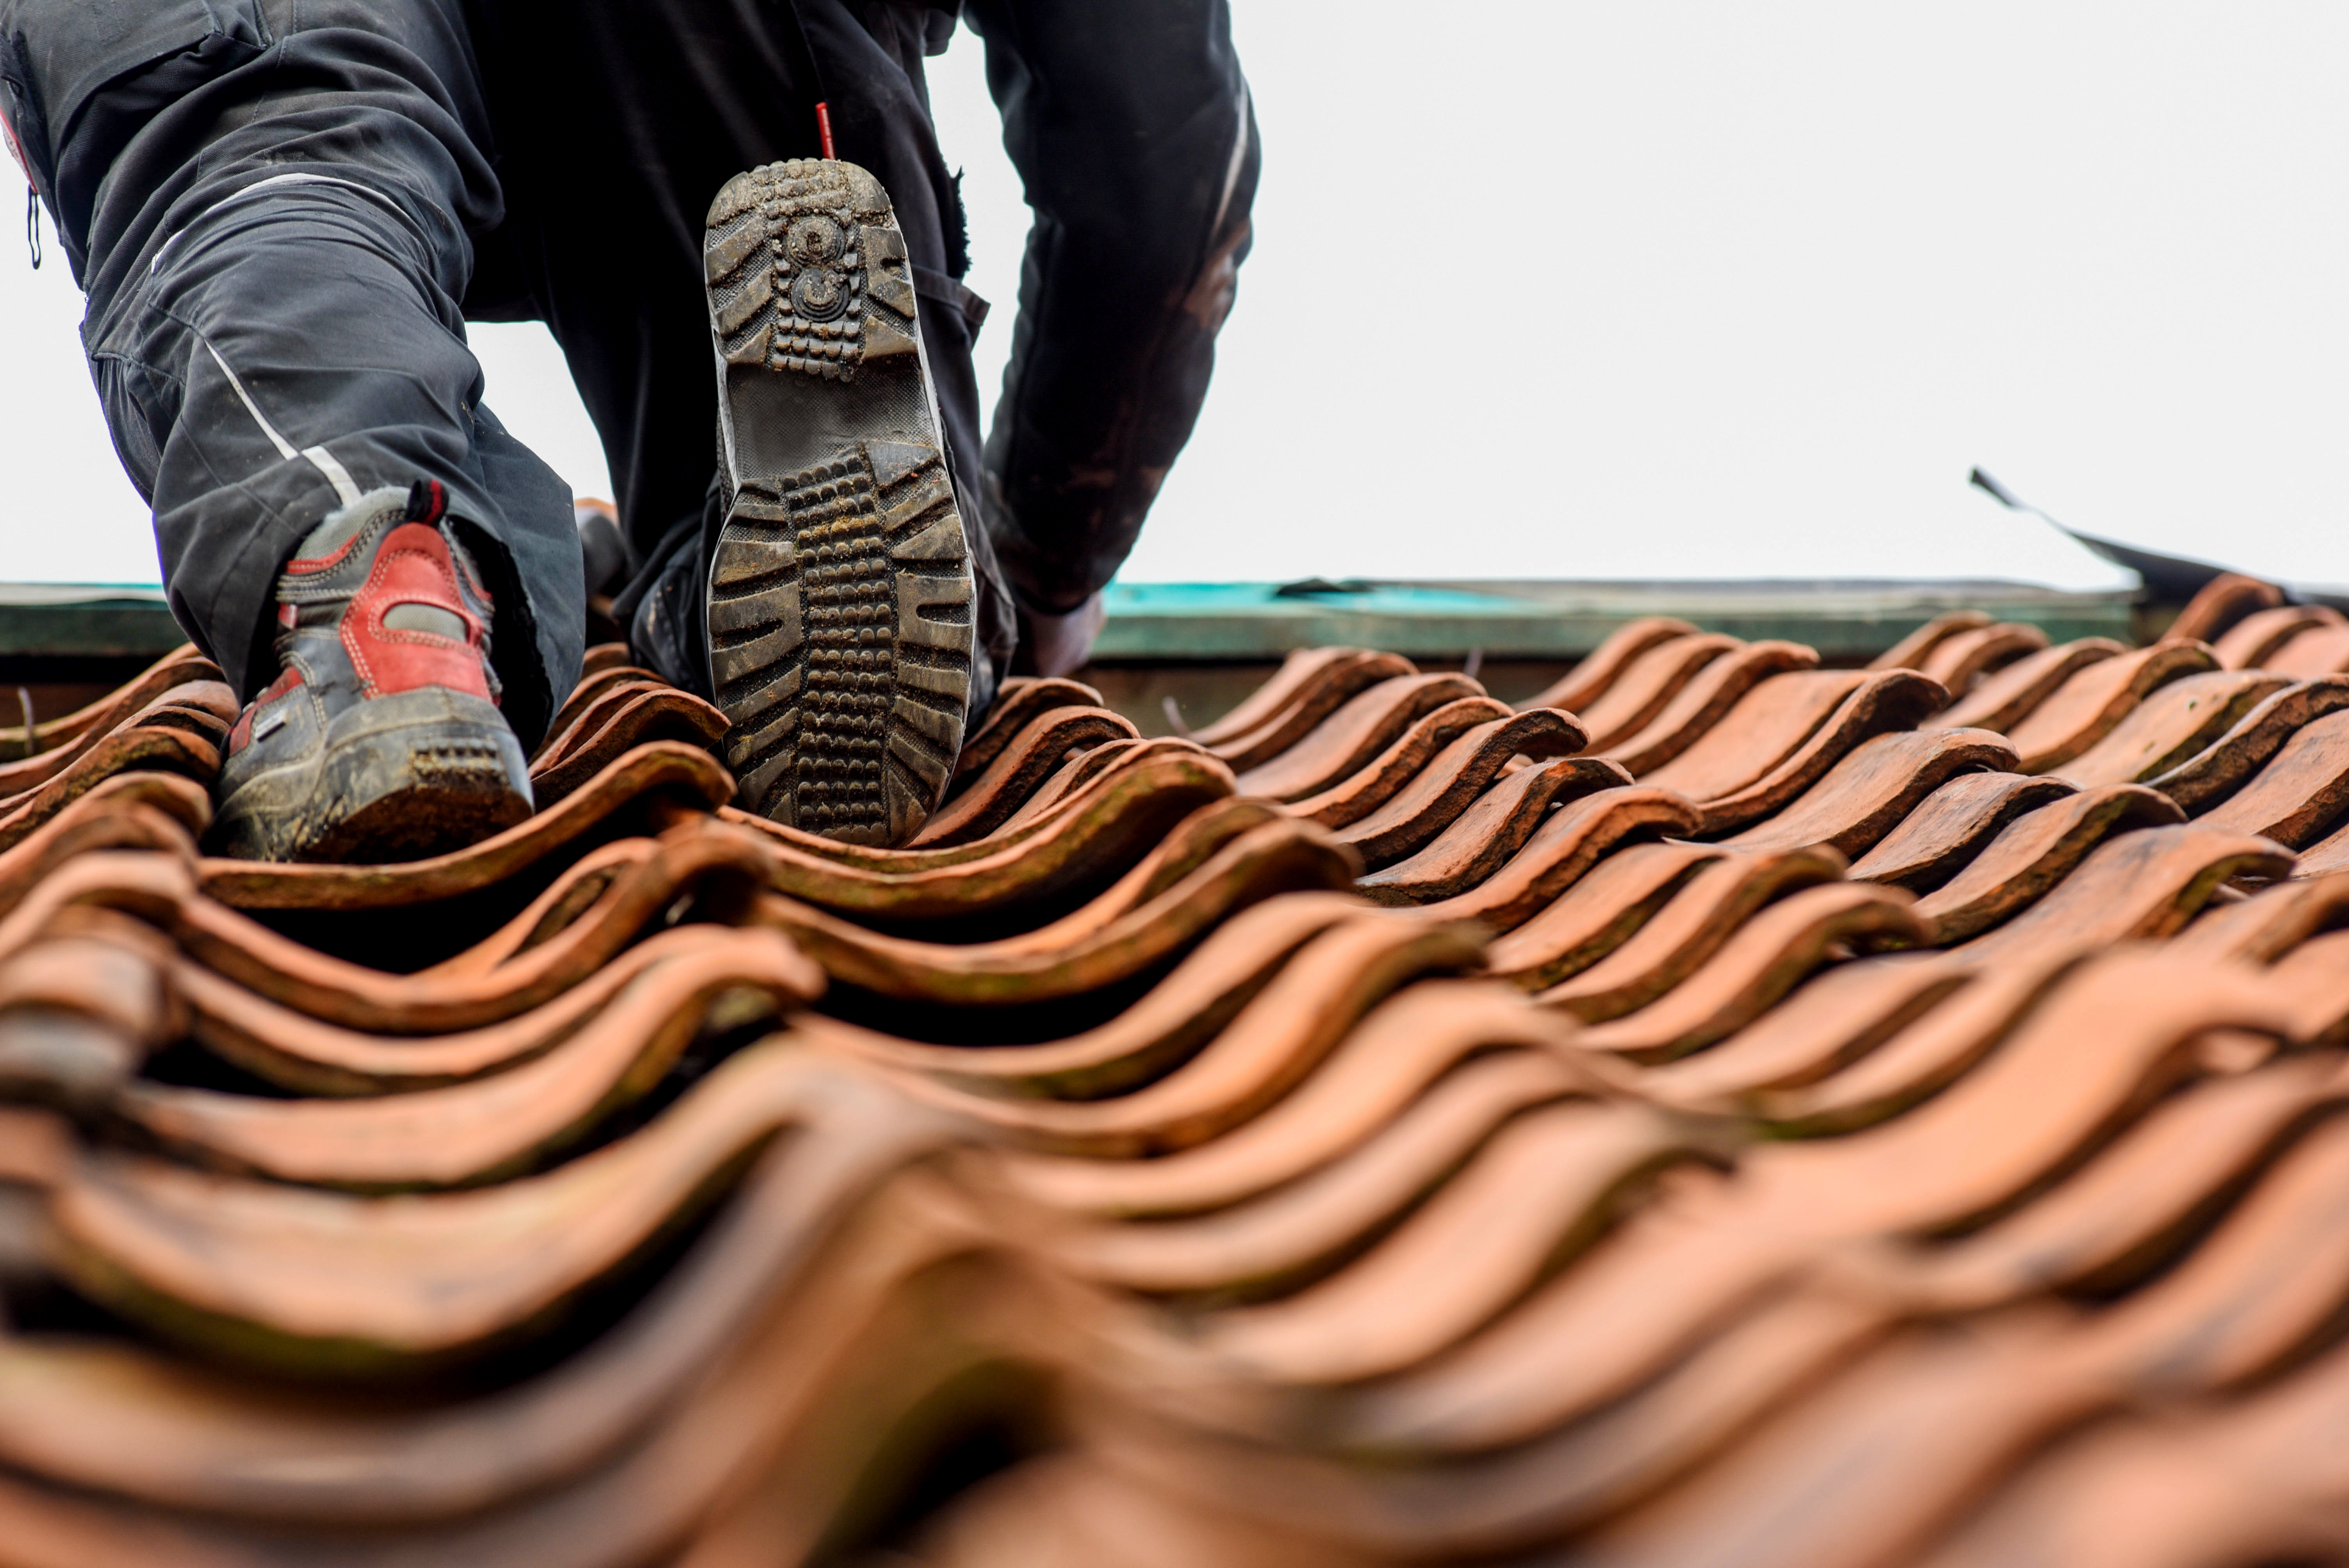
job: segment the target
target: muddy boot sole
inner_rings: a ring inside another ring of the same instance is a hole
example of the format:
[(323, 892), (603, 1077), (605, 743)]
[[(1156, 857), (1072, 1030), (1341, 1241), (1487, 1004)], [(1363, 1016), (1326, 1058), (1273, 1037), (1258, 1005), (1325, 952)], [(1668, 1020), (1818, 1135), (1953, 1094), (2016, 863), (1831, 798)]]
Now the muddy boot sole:
[(726, 749), (743, 808), (804, 830), (858, 844), (898, 844), (916, 831), (942, 799), (964, 738), (972, 686), (973, 581), (964, 523), (948, 475), (905, 246), (881, 185), (854, 164), (811, 159), (765, 166), (732, 179), (711, 205), (704, 243), (708, 297), (720, 377), (720, 450), (729, 504), (708, 581), (708, 645), (716, 699), (732, 724)]
[(533, 810), (527, 764), (517, 740), (492, 703), (435, 686), (365, 702), (338, 716), (329, 727), (323, 748), (242, 781), (220, 804), (207, 846), (214, 853), (241, 859), (379, 864), (414, 860), (464, 848), (527, 819)]

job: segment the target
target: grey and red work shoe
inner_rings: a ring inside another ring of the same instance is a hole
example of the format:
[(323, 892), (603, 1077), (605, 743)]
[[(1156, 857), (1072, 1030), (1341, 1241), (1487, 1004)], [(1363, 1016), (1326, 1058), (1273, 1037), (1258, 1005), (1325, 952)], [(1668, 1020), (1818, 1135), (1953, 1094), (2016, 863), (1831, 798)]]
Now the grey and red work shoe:
[(499, 711), (487, 638), (492, 606), (472, 562), (444, 524), (441, 486), (426, 480), (409, 490), (378, 489), (331, 514), (305, 538), (277, 582), (279, 676), (237, 719), (219, 782), (212, 846), (217, 853), (256, 860), (377, 862), (413, 859), (463, 847), (526, 818), (533, 810), (527, 766), (519, 742)]
[(885, 190), (852, 162), (811, 159), (767, 165), (730, 180), (709, 208), (705, 238), (707, 294), (720, 381), (719, 442), (724, 516), (707, 583), (708, 648), (715, 697), (733, 725), (726, 745), (744, 807), (807, 831), (864, 845), (902, 843), (940, 803), (963, 741), (973, 686), (973, 577), (964, 525), (947, 469), (905, 249)]

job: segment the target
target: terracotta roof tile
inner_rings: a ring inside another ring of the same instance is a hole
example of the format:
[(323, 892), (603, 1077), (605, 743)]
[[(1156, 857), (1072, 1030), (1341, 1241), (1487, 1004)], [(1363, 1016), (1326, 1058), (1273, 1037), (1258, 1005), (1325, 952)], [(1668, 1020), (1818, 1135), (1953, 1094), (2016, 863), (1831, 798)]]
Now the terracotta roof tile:
[(1147, 740), (1076, 681), (1012, 681), (965, 752), (950, 806), (907, 848), (843, 846), (737, 811), (717, 713), (600, 648), (535, 759), (539, 813), (470, 851), (401, 866), (264, 866), (201, 852), (233, 699), (190, 651), (81, 712), (0, 740), (0, 1557), (49, 1565), (839, 1562), (1370, 1564), (1562, 1554), (1631, 1563), (2239, 1563), (2336, 1552), (2343, 1357), (2349, 1054), (2349, 690), (2339, 617), (2223, 578), (2151, 649), (2045, 639), (1974, 611), (1943, 615), (1862, 672), (1661, 619), (1631, 624), (1522, 711), (1389, 654), (1314, 650), (1191, 738)]

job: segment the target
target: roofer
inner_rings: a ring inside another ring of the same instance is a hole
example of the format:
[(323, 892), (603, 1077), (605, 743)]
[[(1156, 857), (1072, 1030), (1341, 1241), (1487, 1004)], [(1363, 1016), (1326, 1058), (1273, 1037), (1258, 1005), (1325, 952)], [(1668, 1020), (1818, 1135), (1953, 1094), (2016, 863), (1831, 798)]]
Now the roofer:
[[(637, 658), (723, 708), (744, 801), (781, 821), (859, 843), (900, 841), (937, 805), (964, 735), (1014, 666), (1059, 674), (1086, 656), (1107, 583), (1196, 416), (1247, 236), (1258, 150), (1223, 0), (0, 0), (0, 110), (88, 302), (83, 340), (120, 459), (150, 504), (172, 613), (245, 698), (217, 791), (216, 849), (267, 859), (404, 859), (468, 843), (528, 813), (526, 757), (579, 675), (588, 589), (610, 587)], [(1033, 211), (1010, 368), (983, 449), (970, 345), (988, 307), (967, 289), (963, 211), (928, 117), (923, 58), (944, 49), (960, 12), (985, 38), (988, 80)], [(543, 319), (560, 346), (608, 455), (626, 543), (620, 582), (589, 585), (567, 487), (486, 408), (464, 321)]]

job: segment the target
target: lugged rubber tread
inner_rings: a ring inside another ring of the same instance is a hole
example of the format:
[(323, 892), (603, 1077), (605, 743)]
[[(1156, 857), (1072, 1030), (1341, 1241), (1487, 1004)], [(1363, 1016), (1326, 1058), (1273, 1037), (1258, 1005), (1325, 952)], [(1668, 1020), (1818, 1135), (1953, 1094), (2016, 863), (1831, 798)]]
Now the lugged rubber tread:
[(961, 750), (973, 683), (973, 580), (964, 521), (946, 464), (905, 251), (885, 191), (857, 165), (827, 160), (789, 160), (736, 176), (710, 206), (704, 245), (709, 311), (721, 378), (720, 447), (728, 504), (709, 576), (708, 643), (718, 703), (732, 724), (726, 752), (746, 809), (824, 836), (876, 846), (905, 842), (942, 802)]
[(388, 862), (431, 857), (509, 830), (530, 816), (533, 805), (526, 761), (513, 733), (492, 700), (429, 683), (345, 707), (327, 719), (319, 745), (268, 757), (256, 747), (238, 755), (244, 766), (223, 769), (208, 849), (238, 858), (316, 862)]

